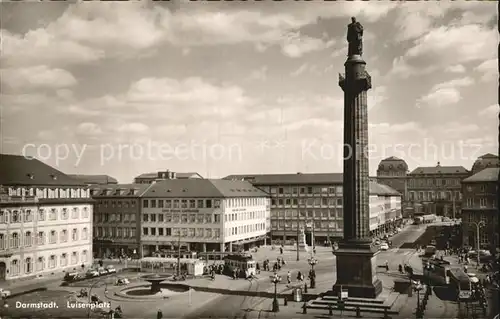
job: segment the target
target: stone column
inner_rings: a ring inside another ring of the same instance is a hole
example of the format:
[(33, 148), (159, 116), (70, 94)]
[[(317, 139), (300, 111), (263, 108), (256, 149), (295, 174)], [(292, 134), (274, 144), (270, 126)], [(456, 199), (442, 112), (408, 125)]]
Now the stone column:
[(375, 257), (377, 250), (372, 244), (369, 234), (369, 172), (367, 152), (368, 144), (367, 92), (371, 87), (371, 76), (365, 71), (366, 62), (358, 55), (351, 55), (345, 63), (345, 76), (340, 75), (339, 84), (344, 92), (344, 169), (343, 173), (344, 239), (339, 244), (339, 249), (335, 251), (337, 267), (337, 280), (333, 288), (334, 293), (338, 294), (341, 289), (347, 290), (350, 297), (367, 298), (376, 298), (382, 290), (382, 283), (377, 277), (376, 272), (377, 266)]
[(220, 252), (225, 252), (225, 244), (224, 243), (220, 243)]
[(207, 251), (207, 244), (205, 243), (202, 244), (202, 249), (205, 254)]
[(229, 244), (229, 249), (228, 250), (229, 252), (233, 252), (233, 246), (231, 241)]

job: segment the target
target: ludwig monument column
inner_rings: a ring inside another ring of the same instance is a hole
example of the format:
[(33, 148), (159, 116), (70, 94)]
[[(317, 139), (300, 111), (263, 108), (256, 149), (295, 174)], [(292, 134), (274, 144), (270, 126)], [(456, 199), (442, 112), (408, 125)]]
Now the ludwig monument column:
[(348, 57), (345, 63), (345, 75), (339, 75), (339, 84), (344, 92), (344, 152), (343, 175), (343, 239), (339, 244), (339, 249), (335, 251), (337, 267), (337, 280), (332, 290), (338, 293), (341, 288), (348, 291), (349, 297), (374, 298), (378, 296), (382, 290), (382, 284), (376, 275), (376, 256), (377, 252), (369, 236), (369, 184), (368, 133), (367, 91), (371, 88), (371, 77), (365, 69), (366, 63), (362, 58), (362, 46), (363, 26), (352, 17), (352, 23), (348, 24), (347, 40), (349, 44), (348, 51)]

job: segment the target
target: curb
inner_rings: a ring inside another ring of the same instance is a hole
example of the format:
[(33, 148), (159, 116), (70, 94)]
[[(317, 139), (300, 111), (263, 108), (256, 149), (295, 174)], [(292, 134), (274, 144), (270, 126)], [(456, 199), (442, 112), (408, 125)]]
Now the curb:
[(36, 292), (42, 291), (46, 291), (48, 290), (47, 287), (37, 287), (39, 288), (35, 288), (27, 290), (26, 290), (16, 293), (10, 295), (5, 298), (8, 299), (24, 295)]

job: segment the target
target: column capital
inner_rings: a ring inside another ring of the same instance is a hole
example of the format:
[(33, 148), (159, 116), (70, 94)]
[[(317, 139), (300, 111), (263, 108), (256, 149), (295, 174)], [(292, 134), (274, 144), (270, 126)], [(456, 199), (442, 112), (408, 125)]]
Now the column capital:
[(348, 86), (350, 87), (350, 91), (366, 91), (372, 88), (372, 84), (371, 77), (367, 71), (363, 71), (362, 73), (356, 73), (353, 80), (351, 79), (346, 79), (346, 78), (343, 74), (339, 74), (339, 85), (345, 93), (346, 90), (347, 85)]

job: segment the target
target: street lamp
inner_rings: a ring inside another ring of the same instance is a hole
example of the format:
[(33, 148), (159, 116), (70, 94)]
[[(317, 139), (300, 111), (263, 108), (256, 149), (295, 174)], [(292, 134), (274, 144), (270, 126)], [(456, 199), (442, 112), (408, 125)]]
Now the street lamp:
[(419, 283), (413, 288), (417, 293), (417, 304), (416, 317), (419, 318), (423, 318), (422, 309), (421, 310), (420, 299), (420, 292), (423, 288), (421, 284)]
[(308, 259), (308, 262), (311, 267), (310, 274), (309, 272), (310, 284), (310, 288), (313, 289), (315, 288), (315, 279), (316, 275), (315, 272), (314, 267), (318, 262), (312, 255), (311, 258)]
[(480, 228), (485, 226), (485, 222), (484, 221), (481, 221), (477, 222), (470, 222), (470, 224), (476, 226), (477, 247), (476, 249), (477, 257), (477, 263), (479, 268), (480, 262), (480, 251), (479, 253), (480, 247), (480, 236), (479, 231), (480, 233)]
[(272, 307), (272, 311), (275, 312), (279, 312), (279, 305), (277, 297), (277, 284), (283, 279), (276, 273), (271, 277), (271, 281), (274, 285), (274, 298)]

